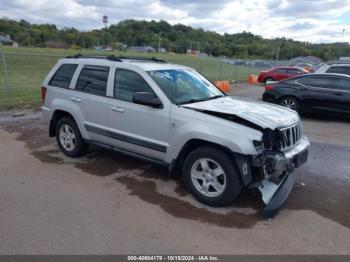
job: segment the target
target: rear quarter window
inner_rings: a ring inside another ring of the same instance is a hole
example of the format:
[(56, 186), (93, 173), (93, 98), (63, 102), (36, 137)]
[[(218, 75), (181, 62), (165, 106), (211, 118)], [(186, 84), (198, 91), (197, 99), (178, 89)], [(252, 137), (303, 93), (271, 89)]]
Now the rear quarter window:
[(62, 64), (55, 73), (54, 75), (49, 82), (49, 85), (62, 88), (69, 88), (71, 80), (75, 72), (78, 65), (76, 64)]
[(350, 91), (350, 80), (348, 79), (341, 78), (337, 78), (336, 80), (335, 78), (335, 88), (339, 90)]

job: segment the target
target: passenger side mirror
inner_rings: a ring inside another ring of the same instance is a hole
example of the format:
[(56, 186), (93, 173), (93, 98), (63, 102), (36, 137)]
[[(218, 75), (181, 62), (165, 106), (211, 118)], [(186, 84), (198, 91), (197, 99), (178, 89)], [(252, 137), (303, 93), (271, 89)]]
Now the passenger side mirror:
[(149, 106), (156, 108), (162, 108), (163, 105), (162, 104), (159, 98), (157, 98), (154, 94), (146, 92), (138, 92), (133, 95), (132, 102), (138, 104)]

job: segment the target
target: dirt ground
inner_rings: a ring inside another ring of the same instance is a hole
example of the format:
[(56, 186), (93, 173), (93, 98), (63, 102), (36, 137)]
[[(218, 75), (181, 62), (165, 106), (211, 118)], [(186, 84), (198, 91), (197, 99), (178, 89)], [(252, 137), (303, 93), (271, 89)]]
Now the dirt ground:
[[(260, 219), (259, 213), (264, 206), (258, 196), (244, 191), (229, 208), (209, 208), (195, 201), (185, 188), (180, 176), (167, 177), (167, 171), (153, 165), (97, 148), (91, 148), (87, 155), (78, 159), (68, 159), (58, 149), (54, 139), (48, 138), (47, 127), (41, 124), (40, 113), (31, 114), (27, 112), (26, 116), (14, 118), (4, 113), (0, 115), (0, 222), (0, 254), (193, 254), (350, 254), (350, 123), (316, 118), (303, 118), (304, 129), (311, 141), (309, 162), (296, 171), (297, 177), (295, 186), (283, 208), (276, 217), (268, 221)], [(231, 94), (255, 98), (261, 97), (262, 88), (236, 84)]]

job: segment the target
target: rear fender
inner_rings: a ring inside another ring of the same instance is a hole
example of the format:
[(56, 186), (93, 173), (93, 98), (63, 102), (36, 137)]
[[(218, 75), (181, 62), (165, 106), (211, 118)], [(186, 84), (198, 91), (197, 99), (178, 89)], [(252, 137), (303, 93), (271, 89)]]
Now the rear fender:
[(58, 110), (64, 111), (70, 114), (75, 121), (83, 138), (88, 139), (89, 139), (88, 135), (85, 128), (83, 124), (84, 120), (84, 117), (82, 112), (78, 105), (74, 103), (64, 99), (55, 99), (52, 103), (51, 108), (52, 108), (50, 117), (50, 121), (51, 121), (53, 117), (55, 112)]

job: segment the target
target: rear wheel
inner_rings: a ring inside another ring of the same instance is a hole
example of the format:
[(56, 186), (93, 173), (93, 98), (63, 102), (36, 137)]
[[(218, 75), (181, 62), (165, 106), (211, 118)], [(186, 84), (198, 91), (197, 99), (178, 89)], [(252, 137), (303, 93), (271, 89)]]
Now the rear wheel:
[(80, 156), (85, 153), (87, 149), (87, 145), (84, 141), (78, 128), (74, 120), (70, 117), (63, 117), (57, 122), (56, 129), (56, 140), (61, 151), (66, 155), (70, 157), (76, 157)]
[(296, 98), (292, 97), (284, 97), (280, 99), (279, 103), (280, 105), (293, 110), (299, 112), (300, 112), (300, 106), (299, 102)]
[(271, 77), (268, 77), (264, 79), (265, 86), (267, 83), (267, 82), (271, 82), (276, 80), (275, 79)]
[(205, 146), (196, 149), (189, 154), (185, 161), (183, 168), (183, 174), (186, 185), (197, 200), (209, 206), (225, 206), (231, 204), (232, 202), (241, 191), (243, 187), (239, 174), (234, 164), (233, 158), (223, 151), (214, 147)]

